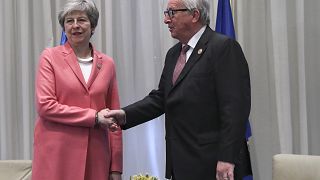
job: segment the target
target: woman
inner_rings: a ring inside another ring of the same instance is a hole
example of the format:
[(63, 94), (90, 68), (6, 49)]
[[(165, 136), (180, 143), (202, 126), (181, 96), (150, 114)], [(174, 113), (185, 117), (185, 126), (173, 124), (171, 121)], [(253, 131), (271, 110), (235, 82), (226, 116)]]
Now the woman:
[(106, 128), (112, 121), (104, 117), (108, 109), (119, 109), (119, 101), (115, 70), (114, 62), (111, 58), (95, 50), (90, 41), (98, 22), (99, 13), (94, 3), (90, 0), (72, 0), (67, 2), (63, 9), (58, 16), (60, 25), (62, 26), (67, 36), (68, 40), (65, 45), (45, 49), (41, 55), (36, 80), (36, 101), (37, 111), (39, 116), (36, 122), (34, 134), (34, 155), (32, 171), (33, 180), (108, 180), (120, 180), (122, 169), (122, 133), (119, 127), (113, 133)]

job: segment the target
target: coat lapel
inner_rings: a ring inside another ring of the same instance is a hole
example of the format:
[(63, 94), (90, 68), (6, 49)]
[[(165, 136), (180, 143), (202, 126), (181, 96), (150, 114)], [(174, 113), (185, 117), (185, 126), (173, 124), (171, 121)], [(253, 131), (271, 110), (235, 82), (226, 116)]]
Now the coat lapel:
[(90, 88), (97, 76), (100, 71), (100, 68), (101, 70), (103, 64), (102, 59), (102, 58), (93, 48), (94, 55), (92, 68), (90, 76), (88, 82), (87, 86), (89, 87), (87, 88)]
[(64, 59), (68, 64), (78, 79), (86, 90), (88, 91), (90, 87), (93, 83), (97, 76), (99, 72), (102, 67), (103, 62), (102, 61), (102, 56), (99, 55), (95, 50), (91, 44), (89, 45), (92, 47), (93, 51), (93, 62), (91, 71), (88, 83), (85, 82), (81, 69), (76, 56), (75, 55), (69, 43), (65, 43), (65, 48), (63, 52), (65, 58)]
[(81, 70), (76, 56), (71, 47), (69, 43), (68, 42), (63, 46), (65, 47), (63, 51), (64, 59), (78, 79), (86, 90), (88, 91), (88, 88), (85, 81)]

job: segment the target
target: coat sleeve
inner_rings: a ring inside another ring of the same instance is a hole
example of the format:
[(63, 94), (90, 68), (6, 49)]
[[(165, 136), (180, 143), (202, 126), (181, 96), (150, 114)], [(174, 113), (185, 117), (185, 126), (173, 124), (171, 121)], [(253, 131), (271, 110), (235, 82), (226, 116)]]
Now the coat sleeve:
[[(109, 134), (110, 143), (111, 157), (111, 161), (110, 172), (122, 172), (123, 168), (123, 152), (122, 135), (122, 131), (120, 127), (118, 130), (113, 132), (109, 131), (108, 136)], [(112, 76), (112, 80), (109, 87), (107, 99), (106, 100), (107, 108), (112, 109), (119, 109), (120, 107), (119, 99), (117, 82), (116, 77), (115, 68), (113, 68)]]

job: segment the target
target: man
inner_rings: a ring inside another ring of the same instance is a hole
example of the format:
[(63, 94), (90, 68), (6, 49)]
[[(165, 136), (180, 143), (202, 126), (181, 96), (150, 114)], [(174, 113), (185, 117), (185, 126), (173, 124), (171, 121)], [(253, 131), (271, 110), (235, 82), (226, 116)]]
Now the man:
[[(244, 141), (245, 127), (250, 111), (250, 83), (248, 66), (241, 48), (237, 42), (213, 31), (209, 26), (209, 6), (207, 0), (168, 0), (167, 9), (164, 13), (164, 23), (167, 24), (172, 37), (180, 41), (167, 52), (163, 70), (158, 89), (152, 91), (143, 99), (120, 110), (109, 111), (108, 116), (115, 117), (124, 130), (153, 119), (165, 113), (166, 139), (166, 178), (171, 178), (177, 180), (207, 180), (242, 179), (233, 170), (238, 160), (241, 146)], [(179, 76), (175, 71), (179, 71), (177, 66), (184, 67)], [(182, 49), (188, 49), (186, 54), (180, 53)]]

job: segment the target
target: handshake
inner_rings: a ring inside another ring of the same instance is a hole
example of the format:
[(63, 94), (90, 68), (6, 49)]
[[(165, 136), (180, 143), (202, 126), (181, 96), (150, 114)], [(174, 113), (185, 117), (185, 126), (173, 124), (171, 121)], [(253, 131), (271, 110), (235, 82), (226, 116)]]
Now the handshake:
[(108, 129), (112, 131), (115, 131), (120, 128), (120, 126), (125, 124), (126, 122), (126, 115), (123, 109), (115, 110), (111, 110), (107, 108), (108, 109), (104, 109), (98, 112), (97, 111), (96, 119), (96, 123), (101, 127), (105, 129)]

